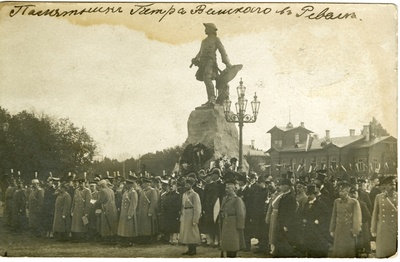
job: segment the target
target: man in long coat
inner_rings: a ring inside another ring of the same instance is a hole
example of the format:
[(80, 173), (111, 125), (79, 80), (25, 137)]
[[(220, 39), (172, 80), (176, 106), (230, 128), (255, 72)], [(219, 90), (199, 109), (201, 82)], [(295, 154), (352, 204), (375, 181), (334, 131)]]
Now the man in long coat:
[(220, 200), (219, 198), (220, 194), (219, 190), (219, 186), (217, 182), (220, 178), (221, 172), (218, 168), (215, 168), (206, 175), (205, 180), (206, 184), (204, 190), (203, 201), (204, 205), (202, 209), (203, 214), (202, 215), (202, 229), (206, 236), (207, 240), (207, 244), (213, 246), (218, 243), (218, 233), (219, 235), (218, 225), (214, 218), (219, 214), (215, 214), (214, 207), (219, 205)]
[(315, 185), (308, 185), (307, 188), (307, 194), (308, 198), (301, 211), (301, 215), (303, 224), (304, 232), (304, 246), (306, 254), (305, 253), (306, 257), (317, 258), (322, 258), (327, 257), (329, 248), (329, 242), (326, 236), (325, 228), (325, 224), (329, 223), (328, 210), (326, 204), (320, 200), (316, 199), (316, 189)]
[(12, 219), (12, 223), (13, 233), (19, 233), (23, 231), (26, 227), (26, 209), (27, 195), (22, 180), (18, 179), (17, 184), (17, 189), (14, 191), (13, 200)]
[(169, 183), (170, 188), (166, 194), (165, 192), (164, 201), (162, 207), (162, 212), (164, 215), (164, 225), (163, 227), (167, 238), (168, 236), (170, 244), (178, 244), (178, 235), (180, 228), (180, 223), (179, 218), (180, 220), (181, 200), (181, 196), (177, 190), (177, 184), (176, 180), (170, 180)]
[(66, 184), (62, 184), (58, 190), (58, 195), (56, 199), (55, 205), (55, 209), (53, 223), (53, 230), (54, 236), (57, 241), (67, 241), (69, 235), (71, 224), (70, 213), (71, 201), (71, 197), (66, 191), (69, 185)]
[(283, 179), (280, 183), (280, 188), (282, 195), (279, 201), (278, 211), (277, 218), (277, 226), (276, 231), (277, 235), (276, 244), (276, 253), (273, 255), (276, 257), (291, 257), (295, 256), (296, 238), (295, 232), (296, 234), (297, 232), (295, 229), (296, 222), (297, 216), (296, 217), (297, 203), (294, 195), (291, 191), (292, 184), (289, 179)]
[(119, 219), (118, 232), (117, 231), (118, 236), (122, 237), (122, 246), (131, 246), (133, 238), (137, 236), (137, 221), (136, 212), (138, 201), (138, 197), (137, 192), (133, 189), (133, 185), (135, 182), (132, 178), (128, 178), (124, 181), (126, 182), (125, 191), (122, 197), (121, 210)]
[(384, 188), (384, 192), (376, 196), (371, 222), (371, 232), (372, 236), (376, 237), (376, 257), (381, 258), (391, 257), (396, 254), (397, 250), (398, 218), (398, 195), (396, 191), (396, 184), (393, 176), (383, 179), (382, 184)]
[[(226, 190), (226, 195), (222, 202), (220, 215), (221, 231), (221, 242), (220, 246), (222, 252), (226, 252), (226, 257), (237, 257), (237, 251), (246, 247), (244, 236), (245, 221), (246, 213), (246, 208), (244, 203), (242, 199), (236, 195), (235, 190), (235, 186), (236, 182), (233, 178), (225, 182)], [(221, 252), (221, 258), (223, 255)]]
[[(250, 188), (247, 183), (247, 178), (246, 174), (242, 174), (238, 173), (237, 178), (237, 182), (239, 186), (239, 188), (237, 192), (237, 196), (241, 198), (245, 206), (246, 210), (246, 211), (252, 209), (253, 203), (252, 195), (253, 191)], [(250, 251), (251, 249), (251, 235), (250, 226), (251, 222), (250, 221), (250, 217), (246, 216), (245, 227), (244, 226), (245, 247), (242, 249), (245, 251)]]
[(42, 233), (41, 226), (42, 228), (41, 220), (43, 216), (43, 208), (44, 190), (40, 187), (38, 179), (34, 179), (32, 180), (32, 184), (33, 188), (32, 191), (29, 195), (28, 202), (28, 206), (29, 216), (28, 214), (29, 227), (34, 235), (38, 236)]
[(156, 222), (157, 216), (158, 194), (156, 190), (150, 186), (151, 180), (145, 177), (142, 182), (142, 189), (139, 193), (138, 205), (137, 210), (138, 208), (138, 235), (139, 239), (138, 239), (140, 243), (147, 243), (151, 242), (154, 238), (157, 228), (155, 224)]
[(46, 231), (46, 235), (47, 237), (51, 237), (52, 235), (52, 231), (54, 215), (54, 211), (56, 198), (56, 188), (54, 182), (56, 179), (51, 176), (47, 179), (47, 186), (44, 190), (43, 211), (44, 212), (42, 221), (41, 222), (43, 227)]
[(108, 187), (106, 180), (100, 180), (98, 184), (100, 188), (98, 200), (94, 204), (94, 208), (102, 208), (101, 219), (101, 233), (102, 239), (105, 243), (114, 244), (115, 242), (114, 238), (117, 233), (118, 224), (117, 215), (117, 211), (115, 203), (115, 198), (114, 191)]
[(356, 238), (361, 230), (362, 220), (362, 215), (360, 205), (358, 200), (349, 197), (349, 192), (351, 185), (344, 181), (339, 187), (339, 193), (340, 197), (334, 201), (334, 205), (332, 213), (329, 231), (334, 240), (332, 257), (337, 258), (352, 258), (356, 257)]
[(74, 241), (81, 241), (85, 240), (86, 234), (88, 231), (88, 219), (91, 207), (90, 203), (91, 197), (91, 193), (89, 189), (85, 187), (86, 178), (83, 175), (82, 176), (78, 176), (76, 180), (79, 184), (78, 188), (75, 190), (72, 202), (71, 212), (72, 220), (71, 228), (72, 236)]
[(196, 254), (196, 250), (197, 246), (201, 241), (199, 229), (198, 225), (201, 214), (201, 203), (199, 195), (191, 188), (195, 185), (195, 179), (190, 177), (186, 179), (184, 187), (184, 192), (182, 196), (182, 201), (180, 222), (180, 243), (188, 245), (188, 250), (181, 255), (188, 255), (192, 256)]
[(12, 225), (12, 215), (14, 196), (14, 192), (16, 191), (17, 187), (16, 182), (14, 178), (11, 178), (9, 182), (10, 183), (5, 192), (4, 206), (3, 211), (3, 224), (7, 227), (11, 227)]

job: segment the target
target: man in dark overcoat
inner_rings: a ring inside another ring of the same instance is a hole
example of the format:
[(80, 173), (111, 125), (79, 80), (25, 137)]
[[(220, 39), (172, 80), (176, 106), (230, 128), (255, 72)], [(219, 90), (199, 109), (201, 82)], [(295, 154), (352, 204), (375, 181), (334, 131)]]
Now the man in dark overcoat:
[(296, 240), (296, 236), (294, 235), (296, 231), (294, 227), (296, 224), (296, 217), (297, 203), (294, 195), (292, 191), (292, 182), (288, 179), (283, 179), (280, 183), (280, 189), (282, 193), (281, 198), (279, 202), (276, 233), (277, 231), (276, 248), (274, 256), (277, 257), (291, 257), (295, 256)]

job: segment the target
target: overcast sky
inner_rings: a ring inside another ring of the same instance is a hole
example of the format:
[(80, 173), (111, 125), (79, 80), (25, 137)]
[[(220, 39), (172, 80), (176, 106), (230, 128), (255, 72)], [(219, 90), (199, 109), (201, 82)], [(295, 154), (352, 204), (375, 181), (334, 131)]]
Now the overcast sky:
[[(332, 137), (349, 135), (349, 129), (355, 129), (356, 133), (375, 116), (392, 135), (397, 137), (397, 13), (394, 5), (348, 5), (314, 4), (314, 12), (318, 13), (327, 7), (334, 14), (355, 12), (357, 18), (337, 20), (309, 19), (304, 16), (296, 17), (307, 4), (207, 4), (207, 8), (222, 9), (251, 6), (271, 9), (270, 14), (243, 14), (214, 16), (203, 14), (188, 15), (197, 4), (174, 3), (175, 12), (159, 21), (160, 15), (147, 16), (129, 13), (130, 9), (137, 9), (133, 3), (105, 5), (123, 8), (123, 14), (91, 14), (62, 18), (30, 16), (19, 13), (12, 17), (8, 15), (14, 6), (3, 4), (0, 14), (0, 105), (14, 114), (24, 110), (33, 110), (61, 118), (68, 118), (79, 127), (84, 126), (98, 144), (100, 155), (121, 159), (182, 144), (187, 139), (187, 120), (191, 111), (206, 101), (205, 84), (194, 79), (195, 67), (189, 68), (190, 60), (196, 55), (205, 36), (202, 22), (214, 22), (218, 28), (218, 35), (224, 45), (232, 64), (243, 64), (243, 69), (231, 83), (231, 101), (237, 101), (236, 88), (242, 76), (249, 102), (256, 91), (261, 104), (257, 123), (244, 125), (244, 144), (254, 140), (257, 148), (268, 150), (270, 137), (266, 132), (275, 125), (286, 126), (291, 111), (291, 121), (296, 127), (303, 121), (307, 128), (322, 136), (328, 128)], [(36, 4), (36, 9), (59, 8), (63, 10), (82, 9), (96, 4)], [(275, 12), (288, 6), (293, 13), (280, 15)], [(172, 3), (157, 4), (151, 7), (169, 9)], [(183, 8), (188, 12), (184, 15), (175, 13)], [(220, 69), (225, 68), (218, 56)]]

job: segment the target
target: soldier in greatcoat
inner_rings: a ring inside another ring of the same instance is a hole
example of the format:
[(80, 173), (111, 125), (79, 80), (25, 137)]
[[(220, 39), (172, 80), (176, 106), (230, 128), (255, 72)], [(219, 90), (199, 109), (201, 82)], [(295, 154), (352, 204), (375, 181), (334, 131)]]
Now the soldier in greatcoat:
[(115, 196), (113, 190), (109, 188), (106, 180), (100, 180), (98, 184), (99, 188), (100, 188), (99, 192), (99, 196), (98, 200), (94, 204), (95, 209), (101, 208), (102, 212), (101, 213), (101, 236), (104, 244), (115, 244), (115, 237), (117, 233), (118, 224), (117, 215), (117, 211), (115, 203)]
[(88, 229), (88, 219), (91, 207), (90, 203), (91, 197), (91, 193), (89, 189), (85, 185), (86, 179), (83, 174), (82, 176), (77, 176), (76, 180), (79, 184), (78, 188), (75, 190), (72, 202), (71, 212), (72, 220), (71, 228), (72, 236), (74, 241), (81, 241), (85, 240)]
[(69, 235), (71, 224), (70, 216), (71, 196), (67, 193), (68, 185), (63, 182), (58, 190), (58, 193), (55, 204), (55, 209), (53, 223), (53, 234), (57, 241), (67, 241)]
[(351, 185), (347, 182), (342, 182), (339, 189), (340, 198), (336, 199), (334, 202), (329, 230), (331, 235), (334, 239), (332, 257), (339, 258), (352, 258), (356, 257), (356, 238), (360, 231), (361, 231), (362, 217), (361, 209), (359, 203), (356, 199), (350, 198), (349, 193)]
[(148, 178), (144, 178), (141, 185), (142, 189), (139, 193), (138, 205), (137, 209), (138, 209), (137, 215), (138, 217), (138, 239), (139, 243), (148, 243), (154, 240), (155, 233), (157, 228), (155, 224), (156, 222), (158, 199), (158, 194), (156, 190), (150, 186), (151, 180)]
[(188, 246), (188, 250), (181, 255), (188, 255), (192, 256), (196, 254), (197, 245), (201, 242), (200, 234), (198, 225), (201, 214), (201, 204), (199, 195), (191, 188), (195, 185), (195, 179), (190, 177), (186, 179), (184, 187), (184, 192), (182, 196), (181, 214), (180, 221), (180, 235), (179, 242)]
[[(237, 183), (239, 187), (237, 191), (237, 196), (241, 198), (245, 206), (246, 210), (247, 211), (251, 209), (252, 209), (253, 204), (252, 197), (252, 191), (247, 182), (247, 176), (248, 175), (244, 174), (237, 173)], [(245, 246), (242, 251), (250, 251), (251, 249), (251, 237), (250, 224), (251, 224), (249, 216), (246, 216), (244, 231), (245, 242)]]
[(304, 246), (306, 254), (305, 253), (306, 257), (317, 258), (322, 258), (327, 257), (329, 248), (329, 242), (326, 236), (326, 230), (325, 224), (329, 223), (328, 210), (326, 204), (316, 198), (316, 189), (315, 185), (307, 185), (307, 194), (308, 198), (301, 211), (301, 215), (303, 224), (304, 232)]
[(384, 192), (376, 196), (371, 222), (371, 232), (372, 236), (376, 237), (376, 257), (381, 258), (391, 257), (397, 253), (398, 215), (398, 194), (396, 191), (396, 183), (394, 177), (388, 177), (381, 182)]
[(226, 256), (231, 258), (237, 256), (237, 251), (245, 248), (246, 246), (244, 235), (245, 221), (246, 213), (246, 209), (245, 205), (243, 201), (240, 197), (236, 195), (235, 190), (236, 181), (234, 179), (230, 179), (225, 181), (226, 191), (226, 195), (222, 202), (220, 214), (221, 234), (221, 241), (220, 245), (221, 249), (221, 257), (223, 257), (223, 252), (226, 252)]
[(6, 190), (5, 193), (4, 205), (3, 210), (3, 222), (4, 226), (9, 227), (13, 226), (12, 225), (12, 215), (14, 196), (14, 192), (16, 191), (17, 187), (16, 182), (14, 178), (11, 178), (9, 182), (9, 185)]
[(122, 246), (131, 246), (133, 238), (137, 236), (137, 219), (136, 215), (138, 202), (138, 197), (137, 192), (133, 189), (133, 184), (137, 182), (131, 178), (127, 178), (125, 181), (125, 190), (122, 197), (121, 210), (119, 220), (118, 230), (117, 234), (122, 238)]
[(19, 233), (23, 231), (26, 227), (26, 211), (27, 195), (23, 183), (21, 179), (17, 179), (17, 188), (14, 192), (13, 197), (12, 221), (12, 225), (13, 233)]
[(47, 185), (45, 189), (44, 190), (43, 211), (44, 212), (42, 221), (41, 222), (43, 227), (46, 232), (46, 236), (48, 237), (52, 237), (52, 229), (54, 216), (54, 212), (56, 197), (56, 186), (54, 182), (60, 180), (54, 177), (50, 176), (47, 180)]
[(32, 180), (32, 184), (33, 188), (31, 193), (29, 194), (28, 203), (28, 213), (29, 229), (30, 227), (32, 233), (37, 236), (40, 236), (42, 232), (41, 233), (42, 225), (41, 220), (43, 216), (43, 207), (44, 191), (40, 186), (39, 180), (35, 178), (35, 179)]

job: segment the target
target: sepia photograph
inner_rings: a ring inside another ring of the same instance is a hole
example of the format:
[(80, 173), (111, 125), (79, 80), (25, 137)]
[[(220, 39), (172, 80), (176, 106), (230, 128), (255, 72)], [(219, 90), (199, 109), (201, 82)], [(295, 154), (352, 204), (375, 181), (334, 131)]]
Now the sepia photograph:
[(398, 10), (394, 3), (257, 2), (73, 2), (2, 1), (0, 9), (0, 258), (271, 258), (395, 258), (398, 251)]

